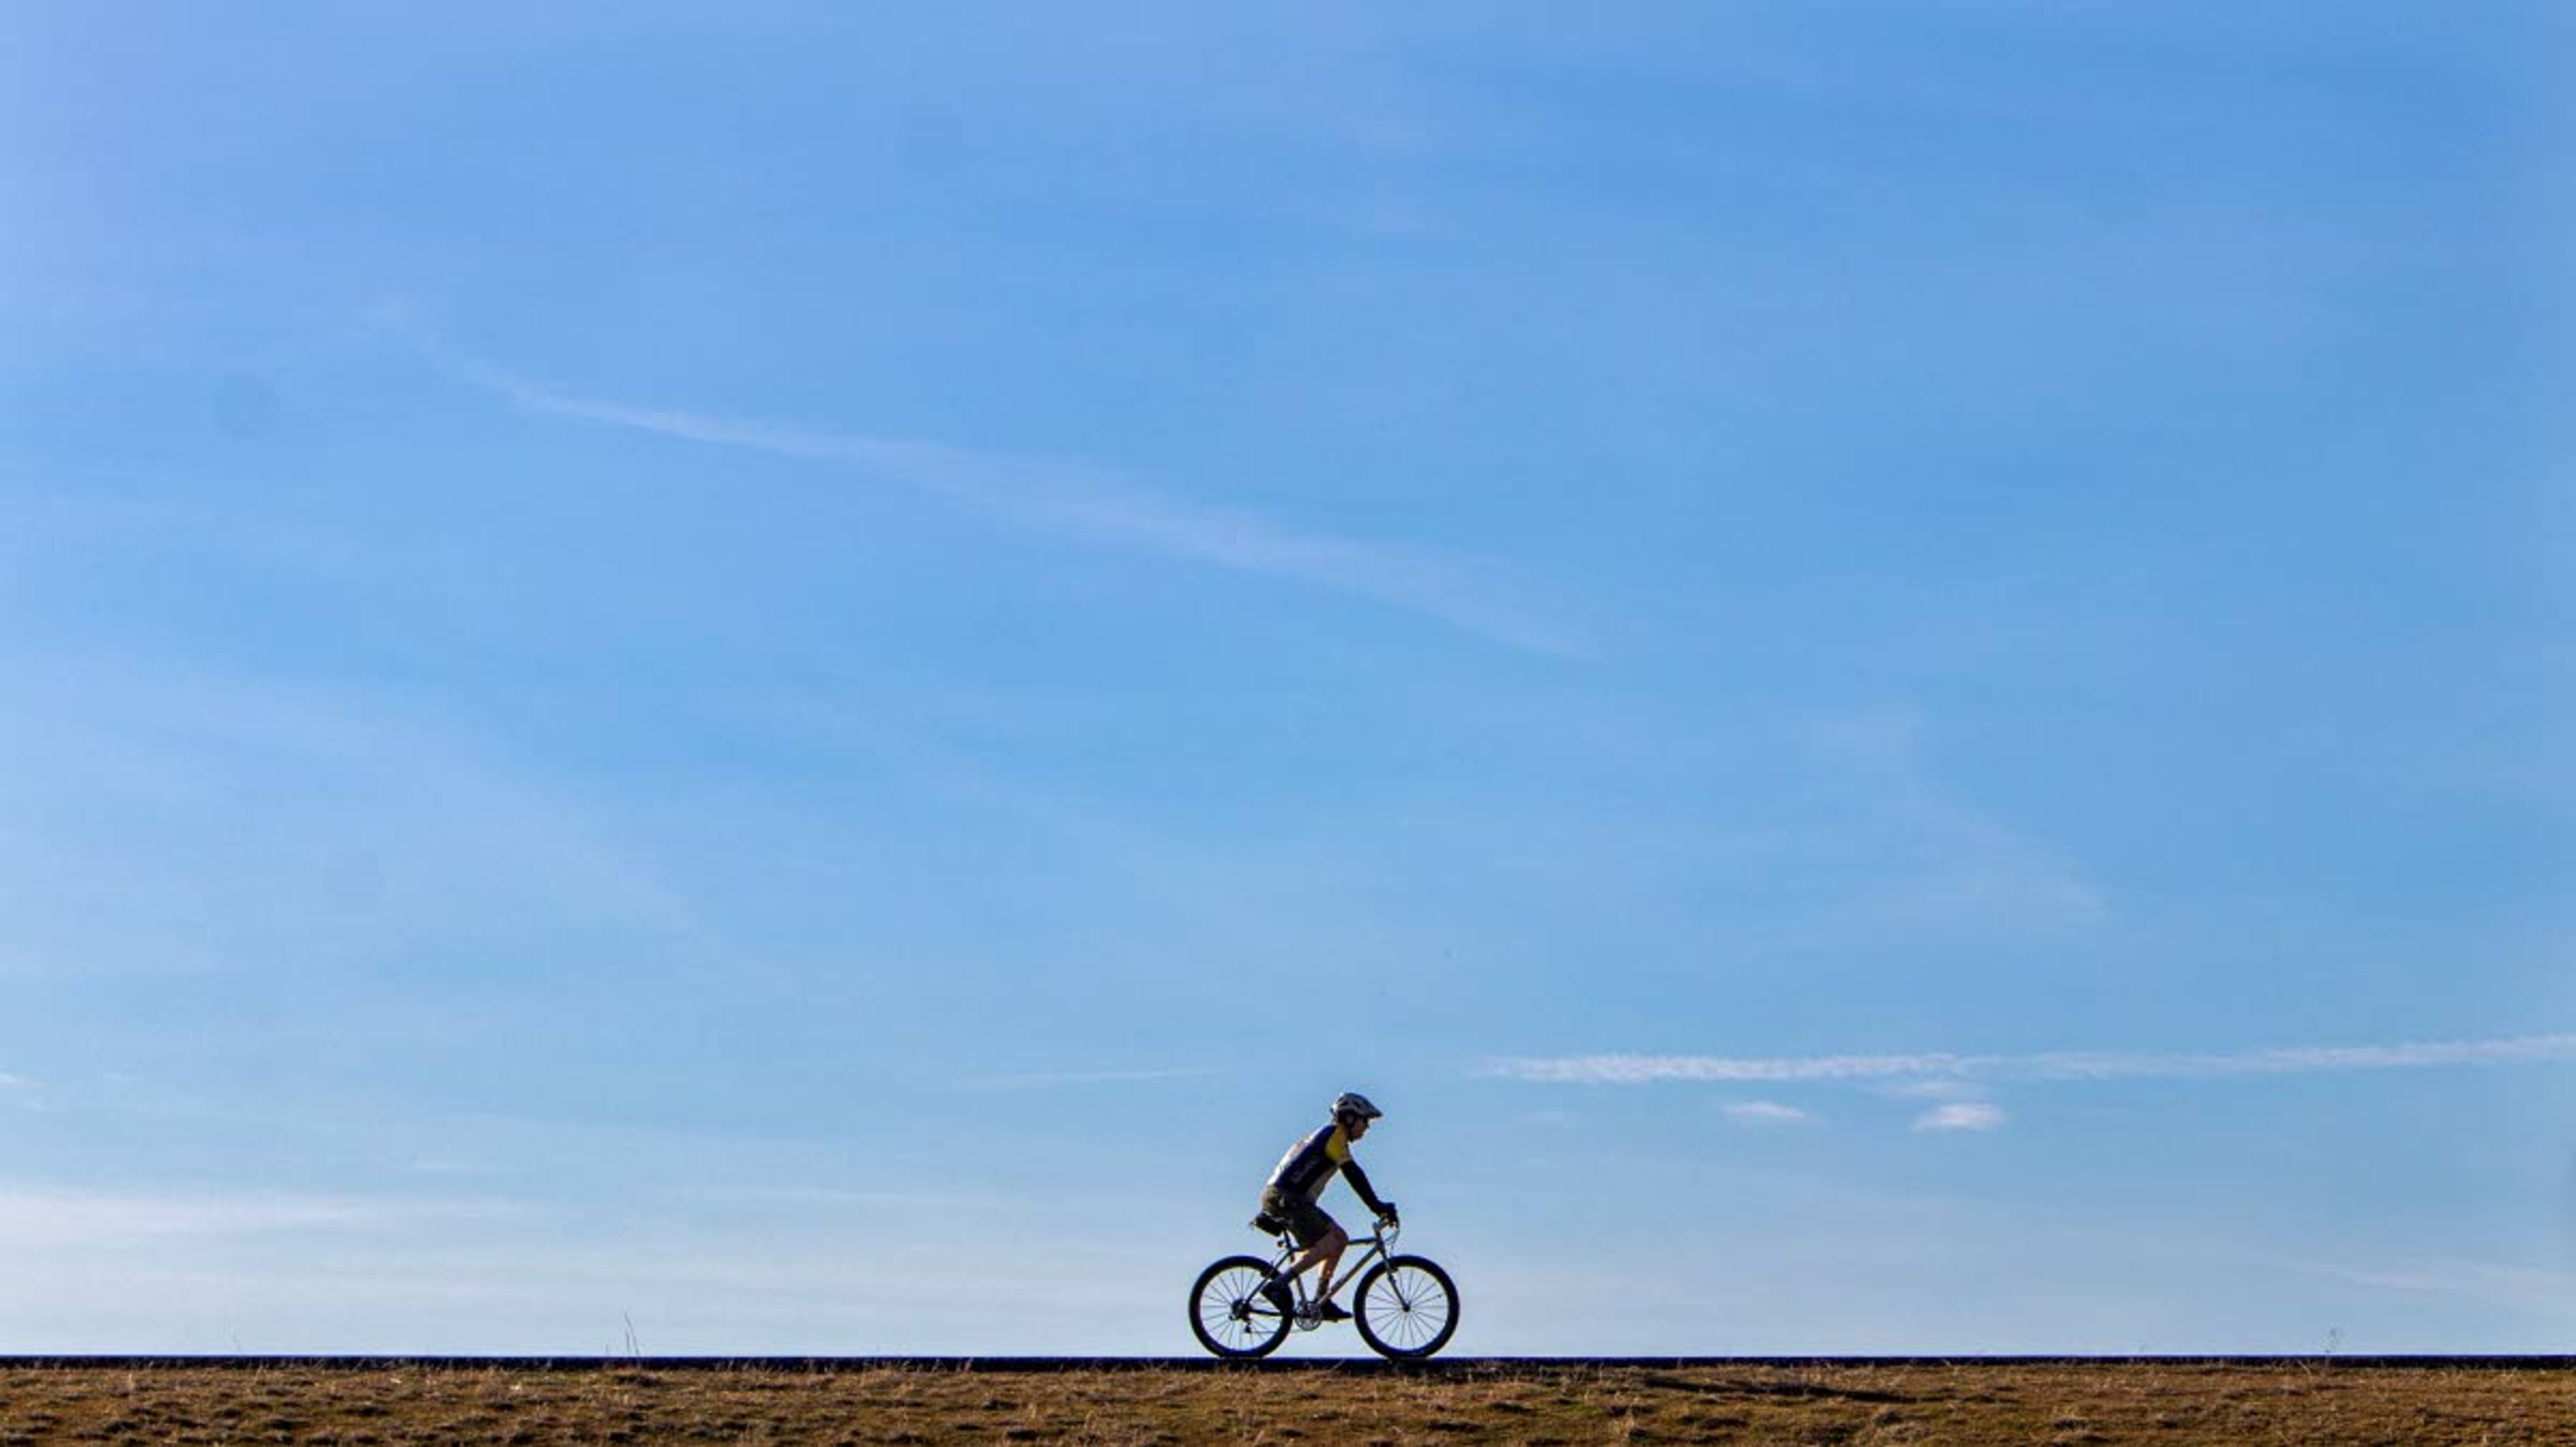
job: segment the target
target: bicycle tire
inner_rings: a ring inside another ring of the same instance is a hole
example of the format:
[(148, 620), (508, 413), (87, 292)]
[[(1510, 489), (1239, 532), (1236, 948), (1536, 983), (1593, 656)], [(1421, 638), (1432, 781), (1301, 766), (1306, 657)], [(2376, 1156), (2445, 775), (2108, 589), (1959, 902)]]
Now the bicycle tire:
[(1400, 1361), (1427, 1358), (1442, 1349), (1452, 1338), (1459, 1320), (1459, 1293), (1446, 1271), (1428, 1258), (1410, 1255), (1393, 1257), (1370, 1268), (1354, 1296), (1353, 1323), (1368, 1346), (1382, 1356)]
[(1286, 1339), (1291, 1320), (1259, 1295), (1259, 1287), (1268, 1280), (1271, 1265), (1263, 1259), (1241, 1254), (1213, 1262), (1199, 1276), (1189, 1295), (1190, 1327), (1202, 1345), (1213, 1354), (1227, 1359), (1250, 1359), (1268, 1355)]

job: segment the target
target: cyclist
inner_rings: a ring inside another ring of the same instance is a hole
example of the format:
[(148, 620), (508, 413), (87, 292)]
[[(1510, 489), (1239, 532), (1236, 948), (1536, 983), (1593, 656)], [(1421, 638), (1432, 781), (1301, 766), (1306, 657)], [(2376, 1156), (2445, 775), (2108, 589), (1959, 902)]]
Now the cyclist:
[(1349, 1150), (1383, 1113), (1363, 1095), (1347, 1091), (1331, 1102), (1331, 1121), (1294, 1144), (1272, 1172), (1261, 1197), (1261, 1212), (1252, 1225), (1269, 1233), (1285, 1229), (1300, 1249), (1260, 1290), (1284, 1316), (1293, 1310), (1294, 1299), (1290, 1284), (1297, 1275), (1320, 1261), (1322, 1268), (1315, 1293), (1320, 1318), (1331, 1321), (1347, 1320), (1350, 1313), (1330, 1300), (1334, 1274), (1349, 1240), (1346, 1231), (1318, 1206), (1318, 1199), (1337, 1170), (1381, 1222), (1397, 1221), (1396, 1204), (1379, 1199)]

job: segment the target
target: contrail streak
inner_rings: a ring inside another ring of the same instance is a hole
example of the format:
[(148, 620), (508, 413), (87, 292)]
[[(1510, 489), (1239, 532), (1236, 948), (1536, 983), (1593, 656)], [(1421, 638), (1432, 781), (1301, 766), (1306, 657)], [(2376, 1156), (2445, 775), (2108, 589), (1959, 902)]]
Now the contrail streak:
[(2176, 1054), (2081, 1051), (2004, 1054), (1927, 1053), (1763, 1058), (1626, 1053), (1506, 1058), (1489, 1062), (1477, 1072), (1485, 1076), (1558, 1084), (1619, 1085), (1672, 1081), (1733, 1083), (1909, 1080), (1927, 1078), (1987, 1078), (2060, 1081), (2160, 1079), (2175, 1080), (2458, 1067), (2490, 1067), (2576, 1060), (2576, 1033), (2504, 1038), (2341, 1046), (2289, 1046), (2241, 1052)]

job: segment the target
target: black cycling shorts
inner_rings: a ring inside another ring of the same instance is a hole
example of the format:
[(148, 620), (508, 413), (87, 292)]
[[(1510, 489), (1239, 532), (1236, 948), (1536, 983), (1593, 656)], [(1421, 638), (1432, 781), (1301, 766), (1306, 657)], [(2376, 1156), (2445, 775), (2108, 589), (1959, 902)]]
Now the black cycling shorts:
[(1266, 1187), (1261, 1198), (1262, 1213), (1286, 1223), (1291, 1237), (1301, 1249), (1310, 1246), (1335, 1230), (1338, 1223), (1312, 1199), (1274, 1187)]

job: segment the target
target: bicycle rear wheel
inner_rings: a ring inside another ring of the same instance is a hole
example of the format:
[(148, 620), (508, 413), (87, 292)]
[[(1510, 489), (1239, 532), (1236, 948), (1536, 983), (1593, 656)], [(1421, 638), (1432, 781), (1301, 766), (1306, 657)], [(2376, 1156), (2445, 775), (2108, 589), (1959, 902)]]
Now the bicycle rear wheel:
[(1457, 1327), (1459, 1310), (1457, 1290), (1445, 1270), (1425, 1257), (1396, 1256), (1372, 1268), (1361, 1282), (1355, 1296), (1354, 1322), (1366, 1343), (1380, 1355), (1393, 1359), (1417, 1359), (1431, 1356), (1447, 1344)]
[(1219, 1260), (1204, 1270), (1190, 1292), (1191, 1327), (1202, 1345), (1212, 1353), (1225, 1358), (1251, 1358), (1264, 1356), (1277, 1348), (1288, 1332), (1291, 1321), (1259, 1293), (1271, 1274), (1268, 1263), (1252, 1256), (1234, 1256)]

